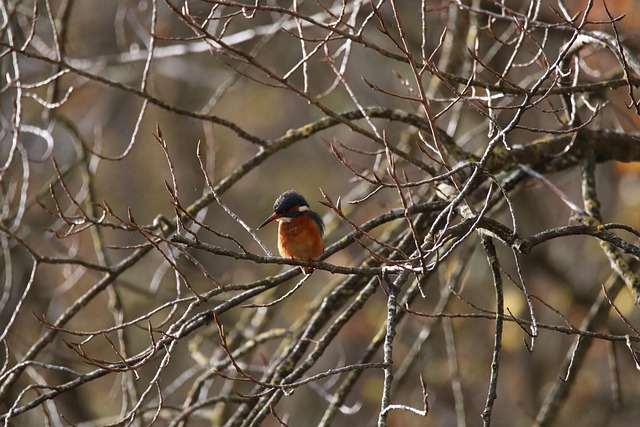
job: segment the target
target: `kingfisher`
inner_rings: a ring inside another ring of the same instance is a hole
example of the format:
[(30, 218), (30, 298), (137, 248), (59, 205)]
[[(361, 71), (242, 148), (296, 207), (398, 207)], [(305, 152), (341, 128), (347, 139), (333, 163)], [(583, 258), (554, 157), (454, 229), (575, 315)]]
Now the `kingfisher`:
[(317, 258), (323, 254), (324, 250), (323, 238), (324, 232), (324, 224), (320, 216), (315, 212), (310, 210), (308, 202), (300, 193), (290, 190), (281, 194), (276, 200), (273, 207), (274, 212), (264, 221), (259, 225), (258, 229), (262, 228), (274, 221), (278, 221), (278, 249), (281, 256), (286, 258), (308, 260), (310, 266), (303, 268), (306, 274), (313, 272), (313, 259)]

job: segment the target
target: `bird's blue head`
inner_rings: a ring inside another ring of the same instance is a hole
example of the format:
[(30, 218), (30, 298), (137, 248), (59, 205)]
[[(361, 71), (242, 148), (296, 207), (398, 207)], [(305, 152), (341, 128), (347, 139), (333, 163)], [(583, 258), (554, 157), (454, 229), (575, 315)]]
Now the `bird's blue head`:
[(309, 207), (309, 205), (305, 198), (299, 193), (293, 190), (289, 190), (281, 194), (276, 200), (273, 207), (274, 212), (278, 214), (285, 215), (288, 213), (296, 213), (292, 210), (297, 207), (299, 212), (299, 207)]
[(309, 209), (309, 205), (305, 198), (299, 193), (293, 190), (289, 190), (281, 194), (276, 200), (273, 207), (274, 213), (266, 219), (258, 228), (259, 229), (267, 225), (276, 220), (280, 219), (285, 220), (294, 218), (301, 215), (308, 214), (319, 226), (321, 233), (324, 233), (324, 223), (319, 215)]

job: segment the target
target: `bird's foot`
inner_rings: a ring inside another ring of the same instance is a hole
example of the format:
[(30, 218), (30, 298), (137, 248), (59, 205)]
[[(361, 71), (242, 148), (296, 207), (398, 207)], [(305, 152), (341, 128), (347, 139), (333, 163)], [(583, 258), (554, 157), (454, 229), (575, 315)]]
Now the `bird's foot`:
[(306, 274), (310, 274), (314, 271), (313, 264), (313, 260), (310, 258), (308, 261), (308, 267), (304, 268), (304, 270)]

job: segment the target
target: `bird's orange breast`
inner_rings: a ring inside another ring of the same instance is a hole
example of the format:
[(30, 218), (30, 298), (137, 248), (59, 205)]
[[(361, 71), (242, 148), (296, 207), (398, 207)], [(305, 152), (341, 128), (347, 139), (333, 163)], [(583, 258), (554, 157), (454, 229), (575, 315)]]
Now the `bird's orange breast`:
[(324, 249), (322, 234), (318, 225), (310, 216), (305, 214), (294, 218), (290, 221), (286, 222), (283, 221), (279, 223), (278, 232), (278, 246), (279, 252), (282, 257), (306, 260), (317, 258), (323, 253)]

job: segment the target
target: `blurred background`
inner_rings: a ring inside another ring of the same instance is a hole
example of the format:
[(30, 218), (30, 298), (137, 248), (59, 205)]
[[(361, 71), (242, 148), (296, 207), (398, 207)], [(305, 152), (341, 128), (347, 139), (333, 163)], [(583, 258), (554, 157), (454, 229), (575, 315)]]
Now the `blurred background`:
[[(584, 31), (604, 31), (637, 54), (639, 8), (633, 1), (443, 1), (439, 2), (299, 1), (287, 2), (10, 0), (2, 4), (0, 160), (2, 211), (2, 365), (0, 410), (11, 425), (226, 425), (377, 425), (384, 379), (381, 369), (365, 369), (331, 420), (325, 412), (348, 374), (333, 375), (305, 385), (284, 396), (264, 419), (235, 419), (257, 385), (229, 379), (239, 377), (222, 348), (216, 322), (201, 325), (146, 362), (89, 379), (90, 372), (141, 355), (180, 321), (218, 306), (291, 268), (212, 254), (194, 247), (177, 248), (162, 240), (159, 215), (175, 225), (177, 201), (183, 209), (203, 200), (183, 234), (231, 250), (267, 255), (241, 222), (247, 225), (272, 253), (277, 253), (275, 225), (254, 231), (272, 211), (275, 198), (287, 189), (299, 190), (327, 223), (326, 247), (341, 240), (354, 228), (323, 204), (322, 192), (341, 204), (351, 223), (359, 225), (402, 206), (397, 188), (375, 186), (376, 178), (389, 183), (389, 157), (381, 141), (407, 154), (394, 156), (401, 181), (420, 181), (434, 176), (411, 159), (445, 172), (428, 130), (389, 118), (354, 119), (287, 142), (287, 134), (333, 114), (375, 107), (429, 118), (467, 153), (480, 156), (498, 133), (514, 119), (524, 95), (508, 89), (557, 85), (559, 73), (541, 78), (575, 31), (566, 16)], [(559, 379), (568, 377), (566, 397), (557, 397), (559, 410), (541, 425), (632, 425), (640, 414), (638, 370), (629, 347), (638, 348), (638, 313), (632, 293), (624, 287), (603, 304), (603, 287), (620, 281), (595, 236), (578, 235), (552, 239), (522, 256), (496, 241), (504, 284), (505, 315), (531, 321), (522, 281), (529, 292), (539, 331), (532, 349), (528, 323), (505, 322), (492, 425), (534, 426)], [(478, 425), (487, 400), (495, 329), (495, 290), (478, 234), (470, 232), (432, 272), (408, 279), (425, 293), (411, 302), (410, 310), (397, 325), (393, 358), (396, 375), (391, 402), (423, 409), (422, 376), (428, 395), (429, 413), (425, 418), (401, 409), (389, 412), (388, 425)], [(318, 269), (295, 294), (270, 307), (233, 307), (218, 317), (243, 368), (260, 379), (302, 334), (329, 294), (352, 279)], [(640, 117), (632, 103), (638, 75), (632, 71), (627, 85), (615, 54), (604, 45), (588, 45), (571, 63), (570, 86), (603, 83), (573, 94), (584, 129), (636, 136)], [(575, 212), (558, 194), (583, 207), (580, 168), (574, 164), (547, 174), (548, 183), (528, 177), (508, 191), (509, 202), (492, 204), (486, 215), (526, 236), (576, 223)], [(597, 187), (603, 222), (624, 224), (630, 231), (617, 234), (637, 248), (640, 225), (640, 169), (639, 157), (597, 164)], [(305, 376), (357, 363), (386, 324), (387, 296), (382, 281), (342, 327)], [(567, 124), (561, 95), (538, 95), (514, 128), (504, 134), (505, 145), (518, 148), (577, 131)], [(360, 266), (384, 246), (364, 237), (326, 258), (333, 265)], [(597, 303), (605, 306), (597, 321), (586, 328), (600, 336), (583, 336), (584, 358), (567, 370), (578, 335)], [(371, 237), (392, 245), (409, 230), (402, 218), (371, 230)], [(435, 184), (427, 183), (402, 189), (411, 206), (438, 201)], [(285, 295), (302, 275), (246, 301), (263, 304)], [(503, 185), (518, 168), (507, 164), (494, 178)], [(347, 306), (336, 308), (318, 331), (322, 336)], [(209, 179), (238, 221), (210, 196)], [(405, 48), (417, 64), (430, 63), (423, 71), (410, 67)], [(447, 148), (450, 166), (466, 160)], [(482, 207), (486, 194), (476, 192), (470, 202)], [(637, 259), (622, 254), (632, 272), (637, 272)], [(47, 323), (65, 319), (56, 335)], [(424, 240), (430, 227), (422, 227), (415, 234)], [(208, 294), (199, 305), (188, 298)], [(370, 360), (382, 361), (380, 348)]]

